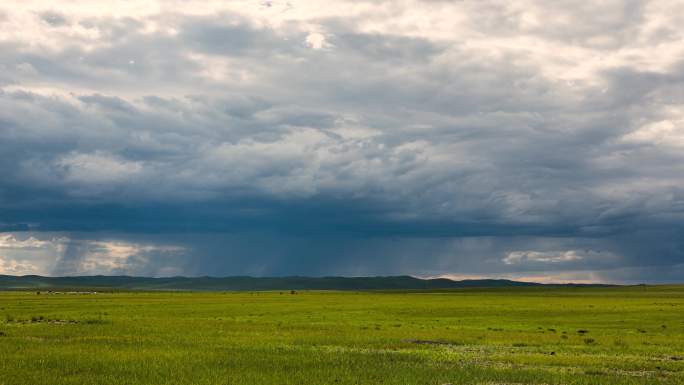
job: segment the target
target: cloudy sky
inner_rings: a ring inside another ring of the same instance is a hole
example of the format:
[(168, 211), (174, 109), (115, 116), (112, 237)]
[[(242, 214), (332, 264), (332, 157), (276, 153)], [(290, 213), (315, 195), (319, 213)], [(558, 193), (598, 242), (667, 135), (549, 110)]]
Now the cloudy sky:
[(514, 1), (359, 1), (108, 1), (108, 8), (90, 1), (26, 1), (0, 3), (0, 274), (256, 275), (396, 275), (511, 278), (552, 282), (684, 282), (684, 3), (678, 0)]

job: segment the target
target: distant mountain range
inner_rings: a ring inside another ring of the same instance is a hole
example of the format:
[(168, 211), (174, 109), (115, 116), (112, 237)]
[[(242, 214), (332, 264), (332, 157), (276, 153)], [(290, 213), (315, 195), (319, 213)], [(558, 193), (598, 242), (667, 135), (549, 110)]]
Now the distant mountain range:
[(261, 290), (404, 290), (447, 289), (451, 288), (482, 287), (537, 286), (541, 284), (506, 280), (469, 280), (457, 281), (446, 279), (422, 279), (409, 276), (347, 277), (254, 277), (244, 276), (222, 277), (175, 277), (161, 278), (118, 276), (100, 276), (47, 277), (34, 275), (20, 276), (0, 275), (0, 289), (35, 289), (39, 290), (64, 289), (92, 289), (155, 290), (239, 291)]
[(194, 291), (254, 291), (277, 290), (427, 290), (461, 288), (480, 288), (521, 287), (542, 286), (540, 283), (525, 282), (497, 279), (463, 280), (457, 281), (443, 278), (433, 279), (422, 279), (409, 276), (345, 277), (254, 277), (244, 276), (222, 277), (175, 277), (161, 278), (118, 276), (100, 276), (47, 277), (33, 275), (19, 276), (0, 275), (0, 290), (16, 290), (20, 289), (43, 290), (171, 290)]
[(503, 279), (486, 279), (455, 281), (446, 278), (422, 279), (409, 276), (377, 277), (248, 277), (244, 276), (228, 277), (179, 277), (159, 278), (97, 275), (93, 276), (65, 277), (46, 277), (35, 275), (14, 276), (10, 275), (0, 275), (0, 290), (16, 290), (20, 289), (43, 290), (103, 290), (107, 289), (130, 290), (199, 290), (213, 291), (238, 290), (244, 291), (255, 290), (425, 290), (479, 287), (539, 286), (539, 283), (511, 281)]
[(81, 290), (85, 289), (154, 290), (209, 290), (213, 291), (232, 290), (391, 290), (424, 290), (475, 287), (540, 286), (538, 283), (512, 281), (501, 279), (490, 279), (455, 281), (446, 278), (424, 279), (407, 276), (381, 277), (249, 277), (242, 276), (230, 277), (177, 277), (161, 278), (114, 276), (46, 277), (35, 275), (14, 276), (8, 275), (0, 275), (0, 289), (20, 289), (53, 290), (63, 289)]

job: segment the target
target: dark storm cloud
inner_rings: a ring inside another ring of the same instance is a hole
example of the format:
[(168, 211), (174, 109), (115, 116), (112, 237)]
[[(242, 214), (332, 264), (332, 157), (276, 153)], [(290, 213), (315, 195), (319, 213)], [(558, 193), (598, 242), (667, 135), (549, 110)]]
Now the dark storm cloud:
[[(304, 6), (226, 9), (190, 13), (191, 8), (114, 17), (82, 10), (4, 10), (9, 31), (31, 22), (26, 34), (7, 34), (0, 46), (0, 231), (20, 233), (28, 230), (50, 243), (54, 233), (67, 238), (44, 250), (62, 250), (53, 264), (30, 262), (51, 274), (86, 272), (145, 274), (443, 274), (515, 276), (591, 273), (591, 279), (626, 281), (657, 280), (656, 271), (680, 271), (684, 258), (684, 165), (683, 63), (675, 50), (678, 32), (666, 29), (678, 5), (665, 2), (560, 3), (552, 7), (532, 0), (501, 7), (489, 2), (417, 3), (407, 8), (391, 3), (367, 4), (376, 11), (350, 14), (347, 8), (327, 13)], [(16, 261), (23, 244), (15, 236), (0, 259)]]

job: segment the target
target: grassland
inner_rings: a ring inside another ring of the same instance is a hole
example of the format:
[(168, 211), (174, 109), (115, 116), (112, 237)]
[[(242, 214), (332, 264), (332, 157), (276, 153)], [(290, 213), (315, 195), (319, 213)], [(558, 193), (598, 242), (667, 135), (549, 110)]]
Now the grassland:
[(467, 289), (436, 292), (307, 292), (157, 293), (40, 294), (33, 292), (0, 292), (0, 384), (448, 384), (684, 384), (684, 286), (616, 288), (545, 288)]

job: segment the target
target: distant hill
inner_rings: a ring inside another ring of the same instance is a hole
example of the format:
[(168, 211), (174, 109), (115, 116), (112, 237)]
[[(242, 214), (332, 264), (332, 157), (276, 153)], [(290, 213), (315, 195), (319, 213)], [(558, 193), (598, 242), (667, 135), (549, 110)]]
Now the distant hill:
[(460, 288), (519, 287), (539, 286), (542, 284), (496, 279), (466, 280), (456, 281), (442, 278), (438, 279), (421, 279), (409, 276), (343, 277), (252, 277), (244, 276), (222, 277), (175, 277), (161, 278), (118, 276), (94, 276), (48, 277), (32, 275), (22, 276), (0, 275), (0, 289), (63, 290), (67, 289), (78, 290), (103, 290), (107, 289), (130, 290), (168, 290), (201, 291), (317, 290), (426, 290)]

